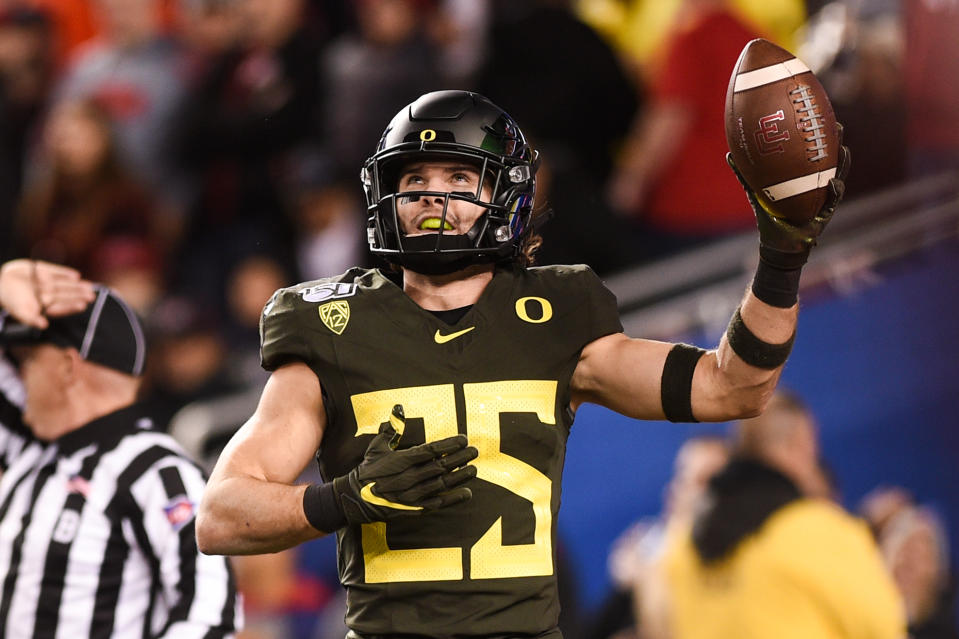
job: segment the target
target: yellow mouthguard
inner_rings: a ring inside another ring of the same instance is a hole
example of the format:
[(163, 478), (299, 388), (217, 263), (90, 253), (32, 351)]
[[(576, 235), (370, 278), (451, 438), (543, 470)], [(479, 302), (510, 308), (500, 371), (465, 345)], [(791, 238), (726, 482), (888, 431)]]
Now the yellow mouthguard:
[[(420, 230), (437, 230), (440, 228), (440, 224), (441, 220), (438, 218), (428, 218), (419, 225)], [(453, 230), (452, 226), (448, 221), (443, 224), (444, 230)]]

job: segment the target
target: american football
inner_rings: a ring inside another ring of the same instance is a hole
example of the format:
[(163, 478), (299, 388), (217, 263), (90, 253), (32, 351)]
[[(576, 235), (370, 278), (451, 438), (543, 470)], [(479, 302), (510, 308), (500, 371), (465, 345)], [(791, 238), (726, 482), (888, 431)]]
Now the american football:
[(829, 179), (835, 176), (841, 145), (833, 109), (822, 85), (806, 65), (786, 50), (764, 39), (754, 39), (745, 46), (733, 70), (728, 87), (725, 106), (725, 132), (732, 158), (745, 180), (768, 211), (795, 224), (804, 224), (815, 216), (825, 202)]

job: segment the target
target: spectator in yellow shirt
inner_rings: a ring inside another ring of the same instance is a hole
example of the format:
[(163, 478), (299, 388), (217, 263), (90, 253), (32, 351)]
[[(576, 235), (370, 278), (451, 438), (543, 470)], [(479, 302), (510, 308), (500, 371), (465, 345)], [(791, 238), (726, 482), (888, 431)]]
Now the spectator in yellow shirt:
[(900, 639), (907, 634), (902, 602), (867, 527), (827, 498), (829, 488), (820, 469), (814, 421), (807, 408), (795, 397), (778, 393), (762, 416), (737, 423), (733, 460), (711, 480), (704, 507), (689, 528), (667, 541), (662, 567), (668, 593), (667, 617), (672, 639), (793, 639)]

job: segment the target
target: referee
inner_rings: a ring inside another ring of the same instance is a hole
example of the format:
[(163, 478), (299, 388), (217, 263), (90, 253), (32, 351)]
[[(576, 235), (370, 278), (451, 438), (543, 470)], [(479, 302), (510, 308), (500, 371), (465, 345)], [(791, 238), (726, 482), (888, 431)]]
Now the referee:
[(144, 333), (134, 313), (114, 292), (81, 280), (74, 270), (43, 262), (15, 260), (0, 267), (0, 488), (0, 636), (7, 638), (48, 637), (182, 637), (211, 638), (232, 636), (241, 624), (240, 608), (230, 567), (224, 558), (199, 554), (195, 541), (193, 516), (205, 483), (203, 475), (170, 436), (157, 431), (135, 403), (145, 359)]

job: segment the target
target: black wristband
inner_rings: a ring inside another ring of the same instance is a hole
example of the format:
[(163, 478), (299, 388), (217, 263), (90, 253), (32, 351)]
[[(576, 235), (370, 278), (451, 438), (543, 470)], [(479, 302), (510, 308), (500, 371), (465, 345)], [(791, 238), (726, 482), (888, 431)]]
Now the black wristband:
[(661, 401), (664, 413), (667, 419), (672, 422), (697, 422), (693, 415), (691, 407), (691, 392), (693, 375), (698, 361), (706, 351), (700, 348), (686, 344), (676, 344), (670, 351), (664, 364), (661, 381)]
[(771, 344), (763, 341), (750, 331), (742, 319), (739, 308), (738, 307), (727, 329), (726, 335), (728, 343), (737, 356), (749, 365), (764, 369), (771, 370), (777, 368), (785, 363), (791, 351), (795, 337), (795, 331), (786, 343), (778, 344)]
[(772, 306), (783, 308), (789, 308), (796, 304), (798, 297), (799, 285), (802, 268), (808, 257), (808, 253), (787, 253), (760, 245), (760, 260), (752, 284), (752, 292), (760, 300)]
[(303, 497), (303, 508), (306, 518), (313, 527), (324, 533), (331, 533), (347, 525), (346, 518), (335, 497), (332, 481), (321, 484), (313, 484), (307, 487)]

